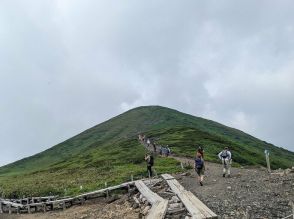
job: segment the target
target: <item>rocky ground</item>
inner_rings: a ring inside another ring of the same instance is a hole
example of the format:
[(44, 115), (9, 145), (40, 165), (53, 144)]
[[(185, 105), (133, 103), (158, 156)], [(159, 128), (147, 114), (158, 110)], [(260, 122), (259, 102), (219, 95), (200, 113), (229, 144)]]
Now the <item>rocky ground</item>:
[(82, 205), (75, 205), (63, 211), (62, 210), (43, 213), (39, 213), (16, 215), (7, 215), (9, 214), (1, 215), (0, 213), (0, 219), (44, 219), (91, 219), (113, 219), (111, 218), (118, 219), (137, 219), (139, 214), (139, 209), (135, 209), (131, 207), (131, 203), (127, 200), (129, 199), (127, 195), (122, 195), (117, 197), (114, 199), (110, 199), (108, 200), (104, 198), (95, 199), (87, 201)]
[[(192, 192), (221, 218), (264, 218), (282, 218), (292, 214), (292, 208), (289, 203), (294, 201), (294, 170), (283, 171), (279, 170), (270, 175), (264, 169), (258, 168), (245, 169), (247, 168), (232, 168), (231, 178), (222, 178), (222, 166), (219, 164), (207, 163), (205, 176), (204, 186), (200, 186), (197, 181), (196, 174), (192, 169), (183, 174), (179, 174), (175, 176), (184, 187)], [(49, 218), (63, 219), (68, 218), (94, 218), (109, 219), (111, 218), (128, 219), (142, 218), (148, 206), (146, 203), (139, 206), (134, 202), (134, 197), (142, 201), (142, 197), (135, 190), (130, 198), (127, 194), (118, 196), (110, 201), (104, 198), (88, 201), (83, 205), (78, 206), (74, 206), (64, 211), (58, 211), (25, 215), (15, 216), (2, 215), (2, 218), (22, 218), (26, 219), (31, 218), (38, 218), (42, 219)], [(168, 199), (181, 209), (182, 207), (177, 200), (171, 201), (176, 198), (169, 192), (166, 183), (156, 184), (152, 189), (164, 198)], [(192, 162), (190, 160), (178, 158), (184, 163)], [(187, 214), (184, 208), (182, 214)], [(166, 218), (172, 218), (169, 214)], [(175, 218), (181, 218), (179, 214)]]
[(292, 208), (290, 203), (294, 201), (294, 170), (283, 171), (279, 170), (275, 171), (274, 174), (269, 175), (265, 169), (252, 169), (232, 168), (231, 174), (231, 178), (223, 178), (222, 173), (222, 166), (214, 163), (207, 163), (206, 177), (203, 186), (198, 185), (196, 175), (192, 170), (185, 176), (179, 176), (178, 180), (186, 189), (191, 191), (212, 210), (223, 218), (282, 218), (292, 214)]

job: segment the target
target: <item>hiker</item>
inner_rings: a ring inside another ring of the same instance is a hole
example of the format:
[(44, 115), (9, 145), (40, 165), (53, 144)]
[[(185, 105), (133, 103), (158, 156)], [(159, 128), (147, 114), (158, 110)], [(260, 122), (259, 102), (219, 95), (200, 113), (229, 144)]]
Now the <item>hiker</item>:
[(139, 141), (142, 142), (143, 138), (141, 134), (139, 134), (138, 137)]
[(167, 157), (170, 155), (171, 151), (168, 145), (167, 145), (166, 149), (167, 155)]
[(165, 157), (169, 156), (167, 155), (168, 153), (168, 149), (165, 147), (163, 147), (162, 152)]
[(226, 173), (229, 178), (230, 176), (230, 171), (232, 159), (231, 160), (232, 155), (231, 157), (231, 153), (228, 148), (229, 147), (225, 147), (223, 151), (221, 151), (218, 155), (219, 159), (222, 161), (223, 167), (223, 177), (227, 176), (226, 175)]
[(149, 177), (152, 177), (152, 167), (154, 164), (154, 159), (152, 155), (150, 154), (146, 154), (145, 156), (145, 160), (147, 164), (147, 172)]
[(197, 150), (197, 152), (201, 154), (201, 155), (204, 160), (204, 150), (202, 146), (199, 146)]
[(198, 175), (198, 181), (201, 187), (202, 185), (203, 187), (203, 182), (205, 167), (203, 158), (201, 154), (197, 150), (195, 161), (195, 170)]
[(156, 153), (156, 146), (155, 142), (152, 144), (154, 153)]

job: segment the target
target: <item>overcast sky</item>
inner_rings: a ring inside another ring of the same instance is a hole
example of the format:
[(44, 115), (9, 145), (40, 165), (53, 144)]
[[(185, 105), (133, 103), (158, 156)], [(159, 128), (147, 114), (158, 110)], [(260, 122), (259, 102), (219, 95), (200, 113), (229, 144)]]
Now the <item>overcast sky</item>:
[(263, 140), (294, 151), (294, 5), (293, 1), (248, 0), (240, 1), (195, 1), (152, 0), (144, 1), (50, 0), (28, 0), (24, 1), (0, 0), (0, 91), (1, 95), (0, 114), (0, 166), (44, 150), (82, 131), (131, 108), (143, 105), (161, 105), (206, 118), (240, 129)]

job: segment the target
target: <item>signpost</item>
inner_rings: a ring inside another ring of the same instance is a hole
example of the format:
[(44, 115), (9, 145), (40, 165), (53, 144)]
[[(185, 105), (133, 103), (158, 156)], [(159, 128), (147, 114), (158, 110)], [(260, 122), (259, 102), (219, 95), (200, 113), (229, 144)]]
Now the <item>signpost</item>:
[(271, 173), (270, 163), (269, 158), (269, 151), (267, 150), (264, 151), (265, 154), (267, 166), (268, 172)]

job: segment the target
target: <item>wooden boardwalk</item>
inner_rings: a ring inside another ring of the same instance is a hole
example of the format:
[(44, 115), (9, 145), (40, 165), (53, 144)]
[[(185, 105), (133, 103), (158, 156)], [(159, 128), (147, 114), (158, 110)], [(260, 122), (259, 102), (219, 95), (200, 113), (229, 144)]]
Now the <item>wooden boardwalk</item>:
[(76, 203), (82, 203), (88, 199), (94, 198), (100, 195), (108, 195), (110, 191), (122, 188), (130, 188), (130, 186), (134, 186), (135, 182), (134, 181), (128, 182), (118, 185), (98, 190), (92, 192), (86, 193), (73, 197), (60, 199), (56, 199), (56, 196), (40, 197), (35, 197), (17, 200), (8, 200), (0, 199), (0, 213), (8, 213), (10, 214), (15, 213), (19, 214), (20, 213), (30, 213), (38, 211), (41, 209), (44, 212), (51, 210), (60, 209), (64, 209), (67, 207), (71, 206)]
[[(157, 194), (150, 190), (148, 186), (154, 185), (161, 181), (162, 179), (150, 179), (145, 181), (140, 180), (128, 182), (118, 185), (82, 194), (74, 197), (70, 197), (61, 199), (56, 199), (58, 198), (53, 196), (43, 197), (36, 197), (17, 200), (8, 200), (0, 199), (0, 213), (10, 213), (8, 214), (17, 213), (17, 214), (24, 213), (31, 213), (43, 211), (44, 212), (59, 209), (65, 209), (76, 204), (81, 204), (86, 200), (109, 195), (110, 191), (118, 189), (126, 189), (130, 191), (134, 185), (137, 189), (152, 207), (147, 213), (146, 218), (149, 219), (162, 219), (175, 209), (169, 207), (170, 205), (168, 200), (161, 197)], [(165, 180), (173, 192), (174, 196), (176, 195), (186, 208), (181, 207), (184, 211), (189, 212), (192, 219), (217, 218), (217, 215), (215, 214), (192, 193), (184, 189), (174, 177), (168, 174), (162, 174), (162, 178)]]
[(135, 185), (139, 191), (147, 200), (152, 206), (146, 218), (149, 219), (163, 219), (165, 216), (167, 209), (168, 204), (168, 200), (166, 200), (161, 197), (155, 193), (150, 190), (145, 184), (143, 181), (139, 180), (135, 182)]
[(179, 198), (182, 202), (191, 215), (193, 219), (217, 218), (217, 215), (213, 212), (203, 203), (192, 193), (189, 191), (185, 190), (185, 189), (175, 178), (168, 174), (162, 174), (163, 179), (165, 179), (172, 190)]

